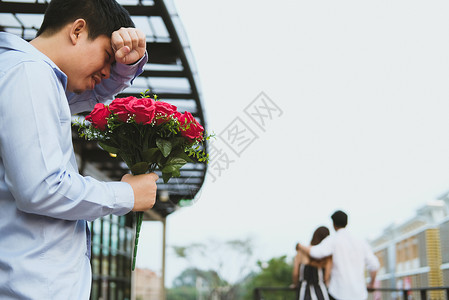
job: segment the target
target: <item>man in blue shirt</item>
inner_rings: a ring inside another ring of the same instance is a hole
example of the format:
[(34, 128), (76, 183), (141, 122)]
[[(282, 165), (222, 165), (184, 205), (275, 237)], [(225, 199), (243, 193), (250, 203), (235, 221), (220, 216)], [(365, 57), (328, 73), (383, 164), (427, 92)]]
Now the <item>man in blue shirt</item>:
[(125, 175), (120, 182), (103, 182), (79, 175), (71, 139), (71, 114), (91, 110), (96, 103), (110, 100), (118, 93), (131, 84), (134, 78), (140, 74), (147, 59), (145, 36), (140, 30), (136, 29), (128, 13), (113, 0), (52, 0), (46, 12), (43, 23), (35, 39), (29, 43), (12, 34), (0, 33), (0, 299), (89, 299), (91, 280), (89, 233), (86, 222), (110, 214), (122, 215), (132, 211), (144, 211), (151, 208), (155, 203), (157, 175), (153, 173), (137, 176)]

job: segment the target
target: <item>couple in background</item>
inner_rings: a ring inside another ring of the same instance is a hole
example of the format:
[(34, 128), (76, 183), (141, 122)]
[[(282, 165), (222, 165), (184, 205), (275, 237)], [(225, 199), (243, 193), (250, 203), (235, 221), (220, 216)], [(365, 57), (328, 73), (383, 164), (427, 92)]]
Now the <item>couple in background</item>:
[[(342, 211), (338, 210), (331, 216), (336, 234), (329, 235), (329, 230), (325, 227), (320, 227), (315, 231), (310, 246), (305, 246), (298, 243), (293, 274), (294, 285), (300, 287), (300, 292), (299, 299), (326, 299), (346, 300), (353, 299), (367, 299), (368, 295), (367, 288), (372, 288), (374, 284), (377, 271), (379, 267), (379, 262), (366, 241), (360, 239), (353, 236), (346, 228), (348, 218), (347, 214)], [(369, 271), (370, 279), (368, 286), (366, 286), (365, 279), (365, 268)]]

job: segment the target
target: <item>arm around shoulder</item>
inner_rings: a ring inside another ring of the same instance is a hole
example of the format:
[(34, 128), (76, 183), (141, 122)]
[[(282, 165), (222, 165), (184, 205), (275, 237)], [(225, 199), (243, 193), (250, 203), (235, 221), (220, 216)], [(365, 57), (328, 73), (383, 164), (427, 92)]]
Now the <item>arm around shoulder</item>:
[(328, 286), (329, 286), (331, 270), (332, 270), (333, 260), (332, 262), (332, 257), (328, 257), (327, 259), (326, 257), (325, 272), (324, 277), (324, 281), (327, 287)]
[(333, 245), (334, 241), (332, 236), (328, 236), (319, 244), (311, 247), (309, 252), (310, 256), (316, 259), (322, 259), (326, 257), (331, 256), (333, 253)]

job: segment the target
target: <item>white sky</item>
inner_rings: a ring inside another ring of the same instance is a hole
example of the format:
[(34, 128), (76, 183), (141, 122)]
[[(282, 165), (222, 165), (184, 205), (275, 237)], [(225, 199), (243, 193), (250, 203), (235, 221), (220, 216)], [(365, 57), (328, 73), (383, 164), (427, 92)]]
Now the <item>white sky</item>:
[[(257, 259), (265, 260), (283, 255), (293, 256), (296, 242), (308, 243), (315, 228), (322, 225), (331, 227), (330, 216), (335, 209), (343, 209), (349, 214), (349, 228), (360, 237), (376, 238), (389, 224), (412, 217), (418, 208), (449, 189), (449, 1), (289, 1), (233, 0), (225, 1), (193, 0), (185, 1), (175, 0), (176, 5), (190, 43), (199, 71), (209, 130), (219, 135), (239, 116), (258, 137), (238, 157), (217, 137), (216, 144), (235, 161), (216, 178), (208, 177), (194, 205), (180, 210), (167, 218), (167, 245), (186, 245), (211, 239), (222, 240), (253, 238)], [(160, 224), (146, 224), (139, 251), (138, 267), (160, 268)], [(263, 132), (243, 111), (263, 91), (283, 112), (267, 122)], [(168, 252), (166, 281), (168, 285), (187, 266)]]

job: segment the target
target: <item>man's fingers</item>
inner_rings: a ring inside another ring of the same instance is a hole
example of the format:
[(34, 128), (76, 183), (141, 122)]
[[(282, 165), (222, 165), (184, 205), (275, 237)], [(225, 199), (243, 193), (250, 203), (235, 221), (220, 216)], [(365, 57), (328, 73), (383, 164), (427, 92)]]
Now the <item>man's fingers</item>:
[(131, 52), (130, 48), (128, 46), (124, 46), (116, 51), (115, 54), (116, 61), (123, 63), (125, 63), (127, 62), (124, 62), (124, 58)]
[(111, 38), (112, 48), (116, 51), (125, 46), (128, 46), (132, 50), (136, 50), (139, 48), (146, 48), (146, 38), (144, 33), (140, 30), (133, 28), (122, 28), (117, 31), (113, 32)]
[(133, 28), (121, 28), (114, 32), (111, 37), (111, 43), (112, 47), (115, 52), (115, 57), (117, 62), (125, 64), (130, 64), (134, 63), (140, 59), (145, 53), (146, 45), (146, 36), (141, 30)]
[(129, 177), (133, 175), (130, 174), (126, 174), (122, 176), (122, 180), (124, 180), (125, 178), (125, 180), (129, 178)]
[(137, 49), (139, 44), (139, 37), (136, 31), (128, 31), (128, 36), (129, 41), (125, 41), (125, 45), (131, 46), (129, 47), (132, 49)]
[(124, 46), (128, 46), (131, 49), (133, 49), (133, 45), (131, 35), (130, 37), (130, 32), (127, 30), (120, 29), (119, 32), (124, 44)]
[[(148, 180), (152, 180), (156, 181), (160, 178), (159, 177), (156, 173), (150, 173), (146, 174), (142, 174), (146, 176), (147, 176)], [(122, 180), (125, 181), (123, 180), (128, 180), (135, 176), (141, 176), (139, 175), (126, 174), (122, 176)]]
[(135, 176), (128, 174), (124, 175), (121, 181), (130, 184), (134, 194), (134, 202), (133, 211), (144, 211), (152, 208), (155, 203), (156, 199), (157, 191), (157, 183), (158, 175), (154, 173), (148, 173), (150, 174), (135, 175)]
[(138, 46), (139, 48), (143, 48), (145, 51), (146, 47), (146, 37), (144, 33), (142, 31), (138, 30), (136, 32), (138, 36)]
[(121, 37), (120, 33), (118, 31), (114, 31), (111, 36), (111, 45), (114, 51), (117, 51), (124, 46), (124, 41)]
[(154, 180), (155, 181), (156, 181), (160, 178), (159, 177), (156, 173), (152, 173), (148, 174), (151, 175)]

